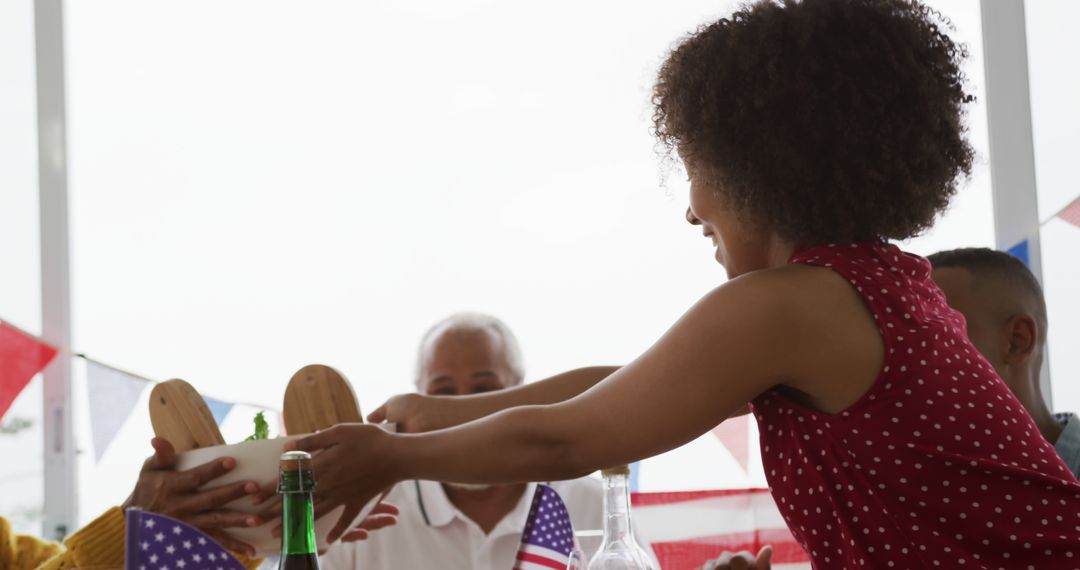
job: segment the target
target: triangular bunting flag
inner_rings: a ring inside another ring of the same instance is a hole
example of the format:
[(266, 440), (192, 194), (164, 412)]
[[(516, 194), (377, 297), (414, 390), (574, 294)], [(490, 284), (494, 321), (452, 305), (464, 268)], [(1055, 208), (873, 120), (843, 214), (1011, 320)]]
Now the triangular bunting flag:
[(269, 412), (277, 417), (277, 425), (278, 429), (277, 433), (279, 436), (286, 435), (286, 431), (284, 421), (283, 413), (275, 410), (272, 410)]
[(1080, 197), (1079, 197), (1071, 203), (1060, 212), (1057, 214), (1061, 219), (1075, 226), (1080, 227)]
[(1020, 260), (1030, 268), (1030, 258), (1029, 241), (1026, 239), (1007, 249), (1007, 253)]
[(748, 470), (749, 458), (749, 428), (750, 414), (745, 414), (727, 420), (714, 428), (712, 432), (727, 449), (740, 465), (744, 472)]
[(40, 372), (56, 355), (57, 349), (52, 347), (8, 324), (0, 322), (0, 418), (2, 418), (18, 395), (36, 374)]
[(133, 410), (146, 386), (150, 381), (87, 359), (86, 368), (92, 437), (94, 446), (95, 462), (99, 462), (107, 449)]
[(226, 417), (235, 404), (204, 397), (204, 399), (214, 419), (218, 426), (222, 425)]

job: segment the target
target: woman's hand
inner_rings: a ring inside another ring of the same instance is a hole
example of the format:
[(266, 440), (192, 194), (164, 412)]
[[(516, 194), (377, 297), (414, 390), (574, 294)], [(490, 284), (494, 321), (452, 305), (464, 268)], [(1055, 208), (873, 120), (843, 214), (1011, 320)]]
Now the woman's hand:
[(745, 551), (735, 553), (724, 551), (718, 559), (708, 561), (700, 570), (771, 570), (772, 546), (765, 546), (759, 552), (756, 557), (749, 552)]
[(254, 556), (254, 550), (251, 546), (230, 537), (223, 532), (226, 528), (258, 526), (264, 522), (260, 516), (219, 508), (233, 500), (257, 493), (260, 489), (254, 481), (239, 482), (204, 491), (198, 489), (233, 469), (237, 463), (231, 458), (224, 458), (181, 472), (174, 471), (176, 454), (171, 444), (163, 438), (154, 438), (151, 443), (156, 453), (144, 463), (133, 493), (121, 507), (125, 509), (133, 507), (175, 518), (204, 531), (232, 551)]
[(393, 473), (394, 465), (391, 450), (393, 435), (378, 426), (356, 423), (337, 424), (330, 428), (288, 443), (285, 449), (306, 451), (313, 454), (313, 468), (316, 478), (315, 519), (342, 505), (346, 508), (328, 536), (327, 542), (334, 542), (345, 533), (365, 505), (382, 494), (397, 481)]
[(367, 417), (367, 422), (375, 424), (384, 422), (396, 424), (396, 430), (400, 433), (420, 433), (449, 426), (440, 425), (439, 417), (445, 415), (439, 411), (449, 399), (429, 396), (413, 393), (408, 393), (395, 396), (391, 398)]

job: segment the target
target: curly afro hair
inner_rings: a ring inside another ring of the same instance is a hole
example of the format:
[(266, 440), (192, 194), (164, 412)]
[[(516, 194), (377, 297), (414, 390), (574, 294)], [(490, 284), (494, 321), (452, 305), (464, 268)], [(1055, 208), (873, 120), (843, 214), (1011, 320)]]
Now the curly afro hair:
[(764, 227), (799, 245), (908, 238), (928, 228), (956, 191), (958, 183), (970, 175), (974, 152), (965, 138), (964, 104), (974, 99), (966, 93), (961, 63), (967, 54), (965, 46), (953, 42), (943, 30), (951, 24), (916, 0), (765, 0), (743, 8), (730, 17), (702, 27), (676, 45), (660, 69), (653, 95), (653, 129), (662, 149), (670, 159), (678, 151), (696, 177), (704, 175), (721, 200), (744, 220)]

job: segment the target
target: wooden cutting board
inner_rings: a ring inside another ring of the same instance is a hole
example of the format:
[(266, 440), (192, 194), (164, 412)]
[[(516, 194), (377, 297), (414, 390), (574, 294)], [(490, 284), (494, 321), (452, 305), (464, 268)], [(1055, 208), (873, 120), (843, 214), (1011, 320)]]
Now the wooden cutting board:
[(337, 371), (329, 366), (313, 364), (302, 368), (293, 375), (285, 391), (283, 406), (283, 413), (286, 432), (290, 435), (311, 433), (341, 423), (362, 423), (363, 419), (357, 399), (349, 382)]
[(179, 379), (173, 379), (156, 385), (151, 393), (149, 405), (150, 418), (156, 436), (166, 439), (171, 443), (178, 454), (194, 449), (221, 445), (225, 443), (212, 414), (201, 396), (189, 383)]

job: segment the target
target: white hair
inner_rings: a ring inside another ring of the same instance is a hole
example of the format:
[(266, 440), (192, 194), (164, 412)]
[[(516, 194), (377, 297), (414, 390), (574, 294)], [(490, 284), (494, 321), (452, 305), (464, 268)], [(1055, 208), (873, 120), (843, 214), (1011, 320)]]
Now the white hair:
[(452, 315), (440, 321), (431, 327), (423, 336), (419, 347), (415, 382), (418, 388), (423, 380), (425, 350), (432, 339), (439, 335), (447, 332), (464, 333), (487, 331), (493, 332), (501, 338), (503, 345), (504, 358), (511, 374), (510, 381), (508, 387), (522, 384), (524, 380), (524, 368), (522, 352), (516, 337), (510, 329), (502, 320), (490, 315), (474, 312), (460, 312)]

